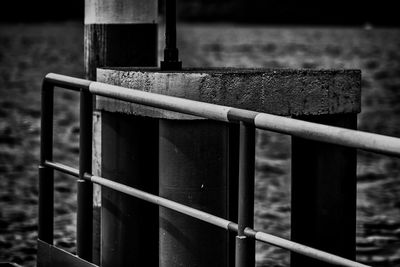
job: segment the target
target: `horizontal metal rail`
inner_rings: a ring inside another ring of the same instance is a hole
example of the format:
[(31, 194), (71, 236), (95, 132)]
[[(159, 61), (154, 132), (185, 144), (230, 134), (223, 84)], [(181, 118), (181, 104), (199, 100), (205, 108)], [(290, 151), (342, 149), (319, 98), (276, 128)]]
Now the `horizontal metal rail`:
[[(85, 174), (84, 178), (89, 181), (125, 194), (175, 211), (222, 228), (229, 231), (238, 232), (238, 224), (233, 222), (216, 216), (167, 199), (118, 183), (102, 177), (89, 174)], [(350, 267), (369, 267), (366, 265), (352, 261), (345, 258), (303, 245), (292, 241), (246, 227), (244, 235), (255, 240), (266, 243), (300, 254), (319, 260), (332, 264)], [(75, 174), (79, 174), (78, 170), (60, 163), (50, 162), (46, 162), (46, 165), (64, 173)], [(79, 177), (79, 175), (75, 175), (74, 176)]]
[(90, 175), (86, 175), (86, 178), (92, 182), (126, 194), (163, 207), (171, 209), (206, 222), (227, 230), (230, 229), (237, 229), (237, 224), (227, 220), (193, 208), (158, 196), (124, 185), (120, 183), (114, 182), (105, 178), (97, 176)]
[(44, 166), (49, 167), (66, 174), (71, 175), (78, 178), (79, 176), (79, 170), (76, 169), (72, 167), (65, 165), (64, 164), (50, 161), (45, 161), (45, 162)]
[(326, 252), (310, 247), (279, 237), (260, 231), (255, 231), (246, 227), (245, 234), (247, 236), (254, 236), (256, 240), (276, 246), (284, 249), (316, 259), (328, 263), (335, 265), (346, 266), (350, 267), (353, 266), (364, 267), (369, 266), (361, 263), (360, 263)]
[(282, 133), (311, 140), (345, 146), (374, 152), (393, 156), (400, 157), (400, 138), (393, 137), (337, 127), (330, 126), (269, 114), (256, 112), (224, 106), (168, 96), (130, 89), (98, 82), (92, 82), (67, 76), (55, 74), (47, 74), (45, 80), (57, 86), (62, 86), (75, 91), (79, 88), (86, 90), (93, 94), (143, 105), (202, 117), (215, 120), (229, 122), (235, 122), (242, 121), (261, 129)]
[[(104, 186), (117, 191), (149, 202), (187, 215), (230, 231), (238, 232), (238, 224), (211, 214), (190, 207), (146, 192), (112, 181), (102, 177), (87, 174), (85, 177), (94, 183)], [(366, 267), (369, 266), (356, 262), (316, 249), (288, 240), (281, 238), (262, 232), (254, 230), (250, 228), (246, 228), (244, 232), (246, 236), (262, 242), (283, 248), (293, 252), (336, 265), (352, 267)]]

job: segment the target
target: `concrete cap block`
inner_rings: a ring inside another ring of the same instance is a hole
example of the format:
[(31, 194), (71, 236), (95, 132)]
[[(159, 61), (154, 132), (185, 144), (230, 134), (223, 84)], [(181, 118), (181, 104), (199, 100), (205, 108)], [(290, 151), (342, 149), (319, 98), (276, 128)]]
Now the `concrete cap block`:
[[(161, 71), (157, 68), (102, 68), (97, 70), (97, 80), (102, 82), (134, 89), (205, 102), (285, 116), (300, 115), (318, 115), (352, 113), (360, 113), (361, 70), (306, 70), (284, 69), (237, 69), (227, 68), (205, 69), (187, 69), (172, 72)], [(98, 97), (96, 108), (102, 110), (161, 118), (178, 119), (191, 119), (195, 117), (142, 106), (115, 100)]]

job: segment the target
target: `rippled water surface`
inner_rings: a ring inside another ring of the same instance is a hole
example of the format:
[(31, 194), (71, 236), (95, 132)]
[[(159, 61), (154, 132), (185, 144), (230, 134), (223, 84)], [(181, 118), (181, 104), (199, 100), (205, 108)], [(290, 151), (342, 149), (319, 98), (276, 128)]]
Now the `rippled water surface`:
[[(226, 67), (309, 68), (354, 68), (362, 70), (362, 98), (363, 110), (359, 117), (359, 129), (400, 137), (400, 51), (400, 30), (396, 29), (329, 28), (283, 27), (184, 24), (180, 26), (179, 45), (184, 65), (196, 67)], [(0, 25), (0, 261), (13, 261), (28, 266), (34, 266), (36, 249), (37, 227), (37, 170), (39, 146), (40, 98), (40, 84), (42, 78), (48, 71), (83, 77), (83, 28), (80, 24), (66, 23), (67, 24)], [(398, 159), (359, 152), (357, 214), (357, 260), (376, 266), (400, 266), (400, 164)], [(256, 171), (256, 228), (284, 237), (290, 237), (290, 138), (277, 134), (259, 132), (257, 140)], [(55, 158), (73, 166), (77, 165), (79, 131), (76, 95), (66, 92), (57, 93), (55, 124), (56, 129)], [(73, 252), (75, 248), (75, 228), (76, 190), (72, 179), (59, 175), (56, 179), (55, 231), (56, 245)], [(285, 266), (289, 263), (288, 253), (267, 245), (259, 245), (257, 252), (257, 266)]]

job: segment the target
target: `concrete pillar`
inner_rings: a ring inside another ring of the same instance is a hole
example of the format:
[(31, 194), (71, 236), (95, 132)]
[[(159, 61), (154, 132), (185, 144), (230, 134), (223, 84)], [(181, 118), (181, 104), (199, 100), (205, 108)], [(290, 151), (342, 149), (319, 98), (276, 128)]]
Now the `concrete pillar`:
[[(292, 137), (292, 172), (291, 239), (297, 242), (350, 259), (355, 261), (356, 251), (356, 170), (357, 162), (355, 149)], [(353, 129), (357, 129), (357, 114), (344, 114), (317, 116), (300, 116), (299, 119), (335, 126)], [(333, 266), (328, 264), (297, 254), (291, 254), (291, 266)]]
[[(159, 192), (161, 196), (215, 215), (225, 218), (229, 218), (229, 205), (237, 206), (234, 200), (229, 204), (229, 180), (237, 181), (237, 177), (232, 175), (227, 167), (229, 163), (229, 127), (224, 123), (206, 120), (175, 120), (161, 119), (160, 124), (160, 148), (159, 163), (160, 167)], [(226, 231), (192, 218), (164, 208), (160, 208), (160, 231), (159, 235), (160, 247), (160, 266), (228, 266), (229, 260), (229, 237)]]
[[(121, 67), (134, 66), (157, 66), (157, 0), (85, 0), (85, 64), (86, 78), (96, 81), (96, 67), (115, 66)], [(136, 264), (140, 266), (158, 266), (158, 208), (127, 197), (108, 189), (103, 189), (101, 196), (99, 190), (95, 188), (94, 213), (94, 241), (93, 262), (105, 266), (123, 266)], [(127, 117), (119, 113), (104, 111), (100, 112), (96, 111), (94, 118), (95, 126), (93, 153), (95, 158), (93, 173), (154, 193), (158, 194), (158, 119), (152, 119), (145, 120), (134, 116)], [(100, 207), (101, 205), (101, 261), (100, 259)]]
[[(106, 69), (98, 69), (98, 79), (103, 82), (140, 90), (279, 115), (299, 117), (344, 127), (355, 128), (356, 115), (360, 110), (360, 72), (353, 70), (340, 71), (336, 70), (249, 70), (227, 69), (201, 70), (185, 70), (173, 72), (161, 72), (157, 69), (131, 69), (126, 70)], [(96, 106), (102, 110), (152, 117), (161, 119), (160, 142), (160, 194), (174, 200), (226, 218), (231, 216), (224, 200), (237, 206), (237, 199), (227, 197), (230, 193), (229, 184), (236, 175), (230, 176), (227, 169), (223, 170), (222, 165), (234, 171), (233, 165), (226, 164), (236, 160), (226, 151), (233, 147), (228, 145), (229, 133), (236, 133), (220, 123), (214, 123), (194, 117), (114, 100), (100, 98)], [(318, 247), (327, 248), (346, 256), (353, 256), (354, 246), (347, 244), (354, 244), (355, 228), (354, 222), (355, 216), (355, 151), (328, 145), (324, 145), (293, 138), (293, 212), (292, 231), (293, 239), (307, 244), (317, 237)], [(227, 266), (230, 262), (227, 237), (207, 226), (181, 215), (160, 209), (160, 262), (162, 266), (178, 265), (209, 266), (214, 264)], [(323, 229), (334, 232), (326, 239), (318, 237)], [(209, 256), (215, 257), (215, 250), (219, 253), (218, 259), (210, 260)]]

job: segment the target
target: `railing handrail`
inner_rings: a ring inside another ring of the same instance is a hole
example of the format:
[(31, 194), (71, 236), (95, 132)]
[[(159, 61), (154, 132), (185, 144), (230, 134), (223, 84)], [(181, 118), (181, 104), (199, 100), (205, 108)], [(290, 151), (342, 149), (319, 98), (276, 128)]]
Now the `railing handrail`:
[[(57, 74), (50, 73), (44, 78), (43, 95), (43, 101), (49, 101), (54, 94), (46, 95), (45, 91), (56, 86), (68, 89), (154, 107), (226, 122), (238, 122), (253, 127), (287, 134), (312, 140), (367, 150), (399, 157), (400, 153), (400, 138), (398, 138), (318, 124), (274, 115), (196, 101), (146, 92)], [(51, 156), (52, 150), (46, 144), (42, 150), (41, 163), (40, 167), (43, 177), (47, 177), (45, 168), (57, 170), (76, 177), (83, 181), (95, 183), (141, 199), (179, 212), (225, 229), (229, 231), (240, 232), (247, 237), (276, 246), (329, 263), (343, 266), (362, 267), (366, 265), (326, 252), (250, 228), (240, 229), (240, 217), (239, 224), (164, 198), (92, 174), (80, 168), (79, 170), (53, 161)], [(45, 223), (52, 229), (39, 230), (39, 238), (44, 237), (44, 241), (52, 240), (53, 236), (47, 232), (53, 230), (50, 222)], [(54, 107), (51, 101), (51, 106), (46, 108), (43, 102), (43, 116), (46, 121), (42, 122), (42, 128), (48, 121), (51, 125), (52, 115), (45, 113)], [(52, 179), (41, 179), (40, 190), (52, 190), (52, 186), (47, 186), (45, 182), (52, 182)], [(45, 132), (41, 137), (48, 141), (52, 137), (50, 126), (45, 126)], [(50, 193), (39, 201), (40, 205), (50, 206), (46, 201), (54, 196)], [(48, 220), (50, 216), (39, 212), (39, 217), (42, 216), (42, 221)]]
[(382, 135), (378, 134), (326, 125), (275, 115), (208, 103), (136, 90), (114, 85), (97, 82), (51, 73), (44, 78), (55, 85), (65, 87), (74, 90), (84, 89), (93, 94), (129, 102), (182, 113), (206, 118), (219, 121), (230, 122), (242, 121), (250, 124), (259, 129), (267, 130), (299, 137), (310, 140), (317, 141), (350, 147), (393, 156), (400, 157), (400, 138)]

